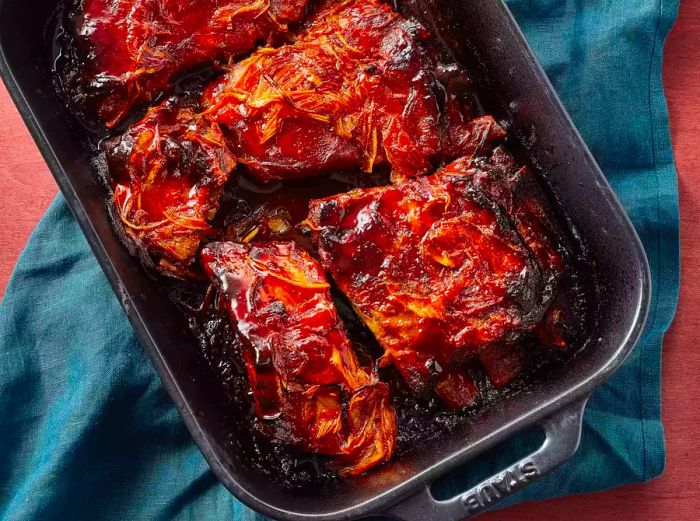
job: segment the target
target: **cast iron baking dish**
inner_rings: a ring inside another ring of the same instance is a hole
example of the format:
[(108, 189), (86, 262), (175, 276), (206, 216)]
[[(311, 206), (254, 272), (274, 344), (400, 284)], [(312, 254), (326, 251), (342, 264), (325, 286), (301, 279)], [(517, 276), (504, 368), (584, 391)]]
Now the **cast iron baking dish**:
[[(526, 390), (482, 411), (470, 422), (458, 427), (425, 450), (416, 450), (365, 476), (341, 480), (322, 494), (312, 487), (290, 489), (274, 485), (267, 477), (250, 470), (241, 451), (232, 450), (220, 400), (182, 315), (119, 242), (105, 208), (105, 189), (93, 171), (85, 132), (65, 109), (52, 88), (50, 49), (51, 35), (46, 33), (57, 10), (57, 0), (37, 0), (29, 5), (23, 0), (0, 0), (0, 69), (8, 89), (134, 327), (192, 435), (218, 478), (235, 496), (254, 509), (272, 517), (291, 520), (341, 520), (382, 513), (403, 520), (457, 520), (477, 514), (566, 461), (577, 449), (581, 432), (581, 419), (586, 400), (623, 362), (638, 340), (648, 311), (650, 292), (648, 265), (641, 243), (626, 215), (553, 90), (506, 6), (499, 0), (419, 0), (403, 7), (418, 15), (485, 84), (480, 85), (486, 110), (511, 123), (508, 132), (546, 179), (552, 193), (589, 250), (600, 289), (597, 322), (585, 349), (562, 368), (534, 381)], [(453, 498), (439, 502), (431, 495), (430, 484), (437, 478), (525, 428), (539, 425), (547, 434), (543, 446), (505, 471)]]

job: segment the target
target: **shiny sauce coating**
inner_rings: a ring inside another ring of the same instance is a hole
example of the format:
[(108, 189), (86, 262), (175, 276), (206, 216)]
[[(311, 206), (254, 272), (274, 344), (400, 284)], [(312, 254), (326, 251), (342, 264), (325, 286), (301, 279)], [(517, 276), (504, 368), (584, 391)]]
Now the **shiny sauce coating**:
[[(191, 260), (211, 241), (234, 241), (242, 243), (293, 242), (318, 259), (318, 243), (304, 225), (311, 201), (339, 196), (355, 188), (381, 187), (431, 172), (464, 154), (466, 162), (490, 160), (499, 142), (515, 150), (518, 165), (528, 161), (504, 135), (507, 124), (482, 113), (464, 71), (433, 51), (431, 38), (410, 21), (398, 23), (400, 30), (412, 37), (414, 61), (406, 60), (396, 45), (382, 65), (399, 78), (390, 90), (376, 88), (376, 64), (361, 62), (360, 77), (343, 76), (350, 68), (327, 67), (321, 71), (332, 84), (336, 74), (346, 83), (359, 82), (377, 95), (352, 98), (341, 118), (331, 121), (320, 104), (316, 113), (293, 95), (290, 103), (280, 91), (285, 79), (268, 72), (268, 65), (283, 73), (283, 60), (275, 64), (273, 53), (263, 50), (265, 67), (243, 73), (236, 65), (216, 64), (199, 80), (168, 73), (168, 81), (155, 80), (153, 92), (171, 89), (179, 100), (168, 107), (167, 99), (140, 120), (138, 111), (126, 116), (120, 112), (139, 101), (119, 93), (104, 121), (138, 121), (130, 129), (111, 130), (108, 135), (128, 141), (131, 169), (118, 167), (101, 172), (110, 181), (114, 199), (139, 242), (152, 245), (147, 253), (154, 275), (188, 317), (206, 359), (221, 382), (227, 399), (249, 426), (254, 448), (250, 450), (252, 464), (278, 481), (289, 485), (310, 480), (333, 481), (325, 455), (317, 459), (284, 443), (269, 445), (269, 435), (260, 438), (259, 417), (276, 417), (281, 411), (273, 400), (257, 400), (249, 388), (250, 366), (246, 364), (246, 344), (232, 327), (224, 304), (210, 300), (201, 266)], [(516, 296), (507, 281), (536, 264), (548, 305), (534, 304), (539, 322), (523, 313), (503, 313), (496, 329), (479, 331), (491, 340), (480, 350), (473, 347), (480, 342), (475, 336), (455, 366), (438, 371), (434, 363), (404, 364), (424, 371), (427, 391), (416, 394), (400, 364), (384, 364), (377, 372), (390, 389), (398, 417), (395, 458), (413, 450), (417, 442), (438, 438), (460, 423), (467, 422), (483, 407), (525, 388), (534, 373), (546, 379), (546, 370), (575, 355), (589, 323), (589, 308), (592, 295), (584, 251), (564, 219), (548, 205), (537, 204), (545, 195), (531, 171), (514, 168), (519, 175), (517, 190), (505, 189), (482, 170), (471, 178), (472, 187), (504, 212), (529, 253), (502, 247), (510, 242), (496, 232), (493, 246), (471, 227), (457, 226), (443, 204), (440, 229), (423, 233), (426, 253), (439, 270), (448, 271), (467, 264), (466, 254), (450, 247), (469, 240), (489, 259), (507, 259), (501, 270), (482, 280), (492, 300), (530, 297), (522, 291)], [(361, 367), (370, 368), (387, 350), (355, 302), (349, 300), (330, 279), (330, 295)], [(269, 86), (266, 103), (236, 119), (241, 100), (234, 97), (219, 103), (211, 99), (215, 90), (224, 93), (232, 78), (243, 78), (247, 83), (243, 93), (250, 102), (264, 85)], [(314, 49), (322, 55), (318, 63), (300, 62), (311, 70), (326, 63), (329, 51), (352, 53), (370, 40), (341, 33), (348, 46), (332, 32), (315, 34), (330, 41), (329, 47)], [(156, 199), (127, 197), (126, 188), (145, 187), (153, 172), (164, 175)], [(140, 136), (155, 136), (147, 118), (164, 110), (157, 124), (160, 139), (172, 153), (169, 159)], [(296, 150), (307, 172), (323, 175), (298, 179), (277, 158), (293, 157)], [(431, 74), (408, 78), (392, 65), (430, 62)], [(411, 99), (415, 112), (403, 121), (388, 99), (395, 96)], [(473, 201), (472, 216), (480, 219), (479, 226), (496, 228), (492, 211)], [(331, 154), (314, 155), (318, 149), (302, 146), (325, 135), (343, 146), (324, 150)], [(286, 122), (273, 133), (266, 126), (277, 105)], [(365, 100), (374, 99), (385, 107), (372, 109), (372, 125), (367, 124), (370, 112)], [(193, 127), (194, 115), (208, 111), (212, 118)], [(465, 114), (481, 124), (464, 133)], [(415, 150), (412, 136), (423, 132), (425, 141)], [(427, 225), (432, 218), (430, 207), (416, 223)], [(545, 234), (556, 246), (537, 246)], [(255, 404), (252, 410), (240, 409), (243, 402)], [(331, 459), (343, 451), (324, 450)], [(162, 275), (184, 274), (187, 281)], [(160, 233), (166, 226), (178, 233)], [(117, 215), (116, 229), (125, 227)], [(467, 143), (458, 137), (477, 136)], [(95, 154), (105, 156), (104, 145)], [(418, 278), (409, 268), (406, 276)]]

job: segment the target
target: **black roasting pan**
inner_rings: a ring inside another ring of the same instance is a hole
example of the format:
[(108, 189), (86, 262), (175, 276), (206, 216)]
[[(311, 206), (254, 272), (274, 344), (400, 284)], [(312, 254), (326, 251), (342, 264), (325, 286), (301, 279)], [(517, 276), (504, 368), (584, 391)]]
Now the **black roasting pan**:
[[(649, 268), (640, 240), (610, 187), (567, 114), (506, 6), (499, 0), (418, 0), (404, 7), (418, 15), (484, 82), (481, 87), (486, 110), (509, 122), (510, 139), (523, 148), (590, 251), (600, 288), (597, 323), (585, 349), (562, 369), (532, 383), (527, 390), (481, 412), (474, 421), (431, 443), (429, 450), (416, 450), (366, 476), (340, 481), (321, 494), (315, 489), (277, 487), (267, 477), (250, 470), (242, 454), (230, 449), (221, 403), (200, 360), (200, 352), (180, 313), (117, 239), (105, 208), (105, 189), (92, 170), (86, 134), (67, 111), (51, 86), (51, 20), (56, 16), (57, 0), (0, 0), (0, 71), (8, 89), (140, 339), (195, 440), (218, 478), (236, 497), (254, 509), (272, 517), (287, 520), (345, 520), (381, 513), (402, 520), (457, 520), (475, 515), (566, 461), (576, 450), (580, 439), (582, 415), (587, 398), (621, 365), (639, 339), (648, 311), (650, 295)], [(437, 478), (524, 429), (540, 426), (547, 436), (540, 448), (504, 472), (449, 500), (439, 501), (431, 495), (430, 484)]]

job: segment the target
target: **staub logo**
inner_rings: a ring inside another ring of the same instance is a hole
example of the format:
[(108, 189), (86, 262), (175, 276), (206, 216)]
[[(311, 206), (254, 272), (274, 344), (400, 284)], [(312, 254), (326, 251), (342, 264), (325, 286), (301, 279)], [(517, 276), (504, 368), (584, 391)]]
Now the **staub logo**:
[(533, 461), (525, 461), (501, 473), (468, 492), (461, 498), (470, 513), (481, 511), (495, 503), (502, 498), (507, 496), (512, 492), (531, 482), (539, 476), (540, 472)]

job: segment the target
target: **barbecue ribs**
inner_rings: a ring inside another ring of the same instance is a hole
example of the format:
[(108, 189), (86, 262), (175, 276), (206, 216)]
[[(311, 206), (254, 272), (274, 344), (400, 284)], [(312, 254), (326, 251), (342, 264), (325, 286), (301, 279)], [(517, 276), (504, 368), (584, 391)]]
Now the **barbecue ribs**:
[(113, 209), (130, 244), (148, 264), (153, 263), (159, 271), (178, 277), (188, 277), (201, 241), (212, 234), (210, 222), (217, 210), (224, 185), (236, 163), (234, 158), (225, 146), (219, 126), (199, 116), (194, 108), (176, 99), (169, 99), (161, 105), (151, 109), (141, 121), (130, 127), (128, 131), (105, 147), (113, 191)]
[(91, 115), (95, 116), (107, 126), (112, 127), (120, 121), (135, 103), (151, 101), (161, 92), (167, 89), (174, 76), (206, 63), (227, 63), (232, 56), (239, 56), (253, 49), (258, 42), (266, 40), (274, 34), (286, 34), (288, 23), (298, 21), (305, 15), (307, 0), (194, 0), (187, 2), (176, 0), (84, 0), (76, 18), (76, 67), (73, 71), (68, 93)]
[(490, 160), (473, 161), (468, 158), (457, 160), (435, 174), (392, 186), (358, 190), (311, 202), (309, 217), (306, 224), (318, 246), (321, 261), (385, 349), (383, 363), (393, 363), (413, 389), (434, 388), (444, 399), (452, 394), (445, 386), (462, 385), (468, 377), (451, 372), (490, 345), (513, 343), (524, 332), (534, 330), (542, 320), (551, 301), (564, 265), (556, 243), (545, 230), (551, 229), (544, 206), (522, 189), (531, 174), (525, 169), (517, 169), (511, 157), (499, 148)]
[(298, 446), (305, 452), (332, 455), (341, 475), (358, 474), (391, 457), (396, 437), (396, 418), (387, 386), (360, 366), (331, 299), (328, 281), (320, 265), (295, 243), (264, 242), (255, 244), (213, 243), (204, 248), (201, 255), (202, 264), (218, 289), (223, 307), (237, 326), (243, 345), (244, 359), (260, 428), (278, 442)]
[(231, 149), (250, 172), (262, 181), (303, 177), (340, 169), (361, 169), (370, 173), (377, 164), (389, 164), (394, 181), (432, 172), (434, 163), (477, 154), (506, 134), (490, 115), (470, 120), (471, 110), (454, 92), (449, 92), (437, 79), (438, 58), (429, 34), (423, 27), (395, 12), (388, 3), (377, 0), (352, 1), (328, 2), (318, 10), (292, 44), (275, 49), (262, 48), (234, 66), (225, 76), (205, 89), (202, 100), (207, 116), (225, 127)]

